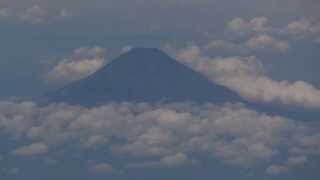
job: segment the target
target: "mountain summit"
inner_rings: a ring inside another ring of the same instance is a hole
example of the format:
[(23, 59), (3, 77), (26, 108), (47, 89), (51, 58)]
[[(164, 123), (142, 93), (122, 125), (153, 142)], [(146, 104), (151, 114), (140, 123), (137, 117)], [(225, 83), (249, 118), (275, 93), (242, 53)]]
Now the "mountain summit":
[(108, 102), (179, 102), (183, 101), (200, 102), (209, 102), (220, 103), (240, 100), (237, 94), (224, 87), (213, 83), (203, 76), (175, 60), (159, 49), (147, 48), (135, 48), (130, 51), (122, 55), (95, 73), (79, 81), (66, 86), (55, 92), (50, 95), (50, 99), (61, 102), (66, 102), (74, 104), (89, 105), (93, 105), (102, 104)]

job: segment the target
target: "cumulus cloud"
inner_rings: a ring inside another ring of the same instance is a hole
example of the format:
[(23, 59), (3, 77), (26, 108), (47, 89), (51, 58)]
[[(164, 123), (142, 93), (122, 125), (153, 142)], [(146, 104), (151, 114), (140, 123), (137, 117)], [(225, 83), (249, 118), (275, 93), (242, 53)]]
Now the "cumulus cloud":
[(263, 51), (272, 52), (280, 52), (285, 53), (289, 48), (289, 41), (281, 39), (280, 34), (281, 29), (277, 29), (269, 24), (269, 19), (265, 17), (256, 17), (249, 20), (244, 19), (238, 17), (228, 22), (226, 26), (227, 40), (212, 40), (204, 47), (208, 51), (212, 51), (219, 53), (224, 53), (238, 55), (246, 55), (254, 53)]
[(320, 36), (320, 25), (319, 18), (309, 17), (302, 17), (299, 19), (289, 21), (283, 26), (278, 27), (274, 26), (269, 23), (270, 20), (266, 17), (255, 17), (248, 20), (243, 18), (237, 17), (228, 22), (226, 26), (226, 32), (229, 40), (230, 39), (245, 41), (246, 42), (237, 43), (225, 41), (218, 41), (213, 43), (214, 47), (235, 52), (238, 52), (238, 55), (242, 55), (245, 54), (243, 50), (244, 47), (249, 49), (249, 52), (255, 52), (252, 50), (271, 50), (281, 52), (285, 52), (290, 48), (289, 42), (292, 40), (310, 40), (313, 42), (319, 42)]
[(205, 46), (205, 50), (208, 52), (217, 53), (222, 54), (220, 53), (230, 54), (245, 55), (250, 53), (250, 49), (247, 47), (246, 47), (244, 43), (236, 43), (231, 41), (223, 40), (214, 40), (210, 42)]
[(227, 24), (227, 30), (231, 32), (241, 34), (239, 35), (244, 35), (252, 33), (262, 33), (271, 30), (271, 26), (269, 24), (269, 19), (266, 17), (256, 17), (250, 20), (245, 19), (240, 17), (236, 17), (229, 22)]
[[(174, 167), (197, 164), (199, 155), (207, 154), (227, 164), (240, 167), (268, 167), (274, 165), (280, 158), (287, 157), (282, 163), (287, 169), (306, 163), (309, 156), (320, 155), (319, 135), (314, 131), (310, 130), (316, 127), (312, 125), (299, 123), (283, 117), (271, 116), (253, 111), (240, 104), (227, 104), (218, 106), (213, 104), (200, 105), (194, 104), (150, 104), (144, 103), (136, 104), (132, 103), (108, 104), (88, 109), (84, 107), (64, 104), (55, 104), (40, 106), (30, 102), (15, 103), (11, 102), (0, 102), (0, 130), (3, 135), (14, 137), (18, 140), (29, 140), (33, 144), (13, 150), (13, 154), (21, 156), (32, 156), (44, 154), (53, 146), (55, 151), (63, 148), (66, 143), (72, 142), (75, 146), (89, 150), (96, 150), (101, 149), (105, 152), (127, 157), (128, 161), (122, 166), (130, 168), (163, 167)], [(99, 173), (110, 172), (113, 168), (103, 163), (93, 163), (90, 169)], [(91, 142), (95, 146), (83, 146), (83, 142)], [(113, 142), (111, 138), (115, 138), (121, 141)], [(274, 167), (267, 171), (276, 172)]]
[(229, 87), (245, 98), (254, 101), (266, 103), (276, 103), (284, 105), (297, 106), (314, 109), (320, 108), (320, 90), (308, 83), (303, 81), (292, 82), (282, 81), (277, 81), (272, 79), (267, 76), (263, 67), (257, 58), (253, 56), (245, 57), (241, 57), (211, 58), (203, 54), (201, 47), (196, 46), (192, 46), (181, 50), (177, 53), (177, 59), (206, 76), (211, 80), (222, 85)]
[(47, 81), (56, 84), (64, 84), (79, 80), (93, 73), (104, 66), (107, 62), (106, 55), (106, 49), (99, 47), (87, 48), (89, 47), (81, 47), (83, 48), (76, 49), (71, 56), (63, 59), (47, 73), (45, 77)]
[(304, 19), (297, 20), (289, 22), (287, 26), (280, 31), (283, 33), (292, 36), (295, 38), (314, 38), (316, 39), (320, 37), (320, 24), (319, 20), (312, 20), (304, 18)]
[(261, 52), (276, 52), (285, 53), (288, 51), (289, 47), (289, 43), (286, 41), (278, 39), (272, 36), (265, 34), (261, 34), (263, 35), (256, 35), (251, 37), (243, 42), (237, 42), (222, 40), (214, 40), (210, 42), (203, 48), (206, 52), (211, 53), (215, 53), (231, 55), (248, 55), (252, 53)]
[(97, 163), (99, 164), (94, 164), (90, 165), (89, 170), (91, 172), (97, 174), (107, 174), (114, 173), (116, 172), (112, 165), (111, 165), (107, 163)]
[(304, 165), (308, 161), (306, 156), (302, 155), (303, 156), (297, 156), (289, 157), (287, 161), (282, 164), (276, 164), (269, 166), (266, 170), (267, 173), (271, 175), (279, 175), (279, 174), (287, 172), (296, 167), (298, 167)]
[(269, 167), (268, 167), (266, 171), (268, 174), (273, 175), (278, 175), (280, 174), (288, 171), (288, 168), (284, 166), (278, 165), (273, 165)]
[(251, 49), (256, 50), (260, 50), (267, 49), (274, 50), (282, 52), (286, 52), (288, 50), (289, 46), (289, 45), (286, 41), (278, 40), (273, 37), (269, 35), (259, 35), (251, 38), (246, 42), (246, 46)]
[(46, 8), (38, 4), (30, 4), (30, 6), (22, 8), (18, 8), (12, 7), (10, 6), (4, 9), (0, 9), (0, 17), (3, 17), (7, 19), (13, 19), (24, 22), (34, 24), (41, 24), (54, 22), (63, 20), (71, 16), (71, 14), (69, 10), (65, 8), (55, 10)]
[(46, 144), (40, 143), (32, 143), (34, 144), (29, 144), (31, 145), (24, 146), (13, 151), (12, 154), (20, 156), (30, 156), (46, 154), (48, 151), (48, 146)]
[(176, 153), (178, 154), (166, 156), (162, 158), (158, 161), (154, 161), (139, 163), (130, 163), (125, 167), (128, 168), (170, 168), (175, 167), (188, 165), (192, 165), (195, 161), (190, 160), (187, 156), (186, 154), (182, 153)]

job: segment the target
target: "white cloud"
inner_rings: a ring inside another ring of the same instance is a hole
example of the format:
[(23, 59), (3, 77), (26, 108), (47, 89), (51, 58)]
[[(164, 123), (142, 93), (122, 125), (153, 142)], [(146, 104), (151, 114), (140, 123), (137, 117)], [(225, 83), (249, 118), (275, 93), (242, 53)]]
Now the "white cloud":
[(0, 17), (28, 23), (33, 24), (45, 24), (64, 20), (69, 17), (71, 16), (71, 12), (67, 9), (66, 8), (58, 9), (51, 9), (44, 7), (39, 4), (29, 3), (28, 6), (22, 8), (18, 8), (13, 5), (8, 7), (4, 9), (0, 9)]
[(92, 173), (99, 174), (107, 174), (114, 173), (115, 171), (115, 170), (112, 165), (111, 165), (107, 163), (100, 163), (98, 164), (94, 164), (89, 167), (89, 169)]
[(89, 139), (85, 140), (85, 142), (83, 144), (85, 147), (90, 148), (100, 145), (106, 144), (108, 141), (108, 139), (102, 135), (94, 135), (89, 137), (87, 138)]
[(299, 20), (301, 21), (297, 20), (299, 21), (294, 21), (289, 23), (286, 28), (287, 33), (295, 35), (300, 34), (304, 34), (308, 32), (309, 32), (310, 28), (311, 25), (309, 21), (305, 20)]
[[(283, 27), (277, 27), (273, 26), (269, 23), (269, 19), (265, 17), (256, 17), (249, 20), (244, 19), (239, 17), (235, 18), (226, 24), (226, 30), (229, 40), (231, 36), (232, 37), (239, 40), (240, 39), (242, 40), (247, 39), (246, 46), (252, 50), (263, 49), (272, 49), (277, 50), (281, 52), (285, 52), (289, 47), (289, 40), (310, 40), (314, 42), (318, 42), (320, 35), (320, 25), (319, 18), (314, 18), (314, 16), (306, 17), (295, 20), (290, 21)], [(227, 48), (234, 47), (238, 44), (223, 44)]]
[(220, 53), (236, 54), (239, 55), (248, 54), (250, 51), (244, 44), (240, 43), (235, 43), (231, 41), (219, 40), (214, 40), (210, 42), (205, 46), (205, 50), (209, 52)]
[(125, 167), (128, 168), (170, 168), (183, 166), (190, 165), (194, 164), (196, 161), (189, 160), (189, 159), (186, 154), (182, 153), (176, 153), (178, 154), (170, 155), (163, 157), (158, 161), (150, 161), (139, 163), (130, 163)]
[(238, 17), (237, 17), (228, 22), (227, 25), (227, 30), (235, 33), (239, 33), (240, 35), (244, 35), (252, 33), (263, 33), (268, 31), (271, 30), (271, 26), (269, 24), (269, 19), (266, 17), (256, 17), (250, 20), (248, 20)]
[(83, 48), (76, 49), (71, 56), (62, 60), (51, 70), (46, 74), (45, 78), (50, 82), (54, 84), (64, 84), (79, 80), (95, 72), (99, 69), (103, 67), (107, 63), (106, 54), (106, 49), (99, 47), (87, 48), (89, 47), (81, 47)]
[(238, 57), (216, 58), (211, 58), (204, 55), (200, 47), (193, 46), (180, 50), (177, 54), (177, 58), (182, 62), (186, 64), (195, 70), (203, 74), (213, 81), (220, 84), (231, 88), (243, 97), (252, 101), (256, 101), (266, 103), (278, 103), (284, 105), (297, 106), (314, 109), (320, 108), (320, 90), (308, 83), (303, 81), (299, 81), (291, 83), (286, 81), (278, 81), (270, 79), (265, 73), (263, 67), (256, 57), (252, 56), (248, 57)]
[(229, 40), (214, 40), (208, 43), (205, 48), (208, 50), (219, 50), (222, 52), (226, 51), (236, 55), (244, 55), (252, 53), (256, 53), (258, 51), (276, 52), (280, 52), (285, 53), (289, 48), (289, 44), (286, 40), (282, 40), (280, 34), (281, 29), (273, 27), (269, 23), (269, 19), (265, 17), (256, 17), (248, 20), (238, 17), (227, 23), (226, 28), (227, 37), (225, 38)]
[(26, 11), (22, 14), (21, 19), (27, 21), (31, 22), (32, 23), (43, 23), (45, 21), (44, 18), (45, 17), (47, 12), (44, 10), (38, 5), (35, 5), (31, 7), (25, 10)]
[[(207, 154), (225, 163), (240, 167), (251, 167), (272, 166), (282, 158), (287, 157), (282, 163), (284, 167), (290, 169), (307, 162), (309, 156), (320, 155), (319, 135), (311, 132), (317, 132), (314, 124), (300, 123), (279, 116), (270, 116), (250, 110), (240, 104), (227, 104), (218, 106), (213, 104), (200, 105), (194, 104), (164, 104), (154, 105), (145, 103), (135, 104), (131, 103), (113, 104), (108, 104), (89, 109), (84, 107), (64, 104), (53, 104), (45, 106), (41, 106), (28, 102), (21, 103), (5, 102), (0, 102), (0, 129), (3, 134), (9, 137), (14, 137), (18, 140), (25, 139), (34, 143), (12, 151), (14, 155), (25, 156), (34, 156), (48, 153), (49, 149), (56, 152), (63, 148), (66, 143), (72, 142), (75, 146), (84, 148), (88, 151), (93, 150), (101, 150), (121, 156), (138, 158), (141, 162), (127, 160), (127, 168), (164, 167), (175, 167), (195, 164), (198, 155)], [(94, 163), (92, 170), (99, 172), (109, 172), (111, 167)], [(117, 142), (109, 140), (113, 138), (121, 140)], [(85, 142), (89, 142), (90, 146), (83, 146)], [(277, 170), (270, 168), (272, 172)]]
[(304, 156), (299, 156), (295, 157), (290, 157), (287, 162), (288, 165), (291, 166), (297, 166), (305, 164), (307, 162), (307, 158)]
[(251, 38), (246, 42), (246, 46), (251, 49), (256, 50), (262, 50), (266, 49), (279, 51), (281, 52), (285, 52), (288, 50), (289, 46), (289, 44), (285, 41), (279, 40), (269, 35), (259, 35)]
[(32, 143), (34, 144), (29, 144), (31, 145), (24, 146), (13, 151), (12, 154), (19, 156), (24, 156), (28, 157), (29, 156), (42, 155), (48, 153), (48, 146), (46, 144), (40, 143)]
[(160, 163), (166, 166), (170, 166), (168, 167), (174, 166), (178, 166), (188, 163), (188, 158), (185, 154), (181, 153), (177, 153), (177, 154), (170, 156), (163, 157), (160, 161)]
[(266, 171), (268, 174), (273, 175), (278, 175), (280, 174), (288, 171), (288, 168), (284, 166), (278, 165), (273, 165), (269, 167), (268, 167)]
[(309, 38), (309, 39), (313, 38), (317, 43), (317, 39), (320, 38), (320, 22), (317, 20), (301, 19), (299, 20), (294, 20), (296, 21), (289, 22), (287, 26), (281, 30), (281, 32), (290, 36), (294, 38), (305, 38), (303, 39)]

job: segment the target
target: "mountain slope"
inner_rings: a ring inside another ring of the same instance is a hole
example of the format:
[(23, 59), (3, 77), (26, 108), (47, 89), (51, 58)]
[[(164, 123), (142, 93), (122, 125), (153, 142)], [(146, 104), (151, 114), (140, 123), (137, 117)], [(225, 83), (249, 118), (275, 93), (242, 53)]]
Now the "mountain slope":
[(238, 101), (242, 99), (237, 94), (224, 87), (213, 83), (203, 76), (184, 65), (173, 59), (160, 50), (148, 48), (136, 48), (116, 59), (92, 75), (77, 82), (71, 84), (51, 94), (49, 98), (55, 101), (59, 101), (90, 106), (110, 102), (179, 102), (183, 101), (202, 102), (211, 102), (218, 103)]

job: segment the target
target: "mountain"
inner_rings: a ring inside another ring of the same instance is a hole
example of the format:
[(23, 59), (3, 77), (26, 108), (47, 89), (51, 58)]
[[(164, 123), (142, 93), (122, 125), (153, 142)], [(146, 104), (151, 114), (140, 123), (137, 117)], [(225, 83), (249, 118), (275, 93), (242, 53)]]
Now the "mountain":
[(299, 120), (306, 120), (317, 121), (320, 116), (320, 111), (309, 111), (302, 108), (286, 107), (274, 104), (266, 104), (248, 101), (242, 98), (232, 91), (227, 88), (211, 82), (204, 76), (173, 59), (160, 50), (151, 48), (136, 48), (117, 58), (110, 63), (93, 74), (76, 82), (70, 84), (58, 90), (48, 94), (45, 101), (54, 102), (62, 102), (90, 107), (111, 102), (145, 102), (149, 103), (166, 102), (187, 102), (220, 104), (228, 102), (237, 102), (246, 105), (248, 108), (271, 115), (278, 115)]
[(198, 102), (210, 102), (219, 103), (239, 101), (242, 99), (236, 93), (222, 86), (212, 83), (205, 77), (186, 66), (171, 58), (161, 50), (150, 48), (135, 48), (117, 58), (107, 65), (93, 74), (79, 81), (66, 86), (54, 92), (49, 95), (50, 99), (54, 101), (91, 106), (108, 102), (183, 102), (187, 101)]

